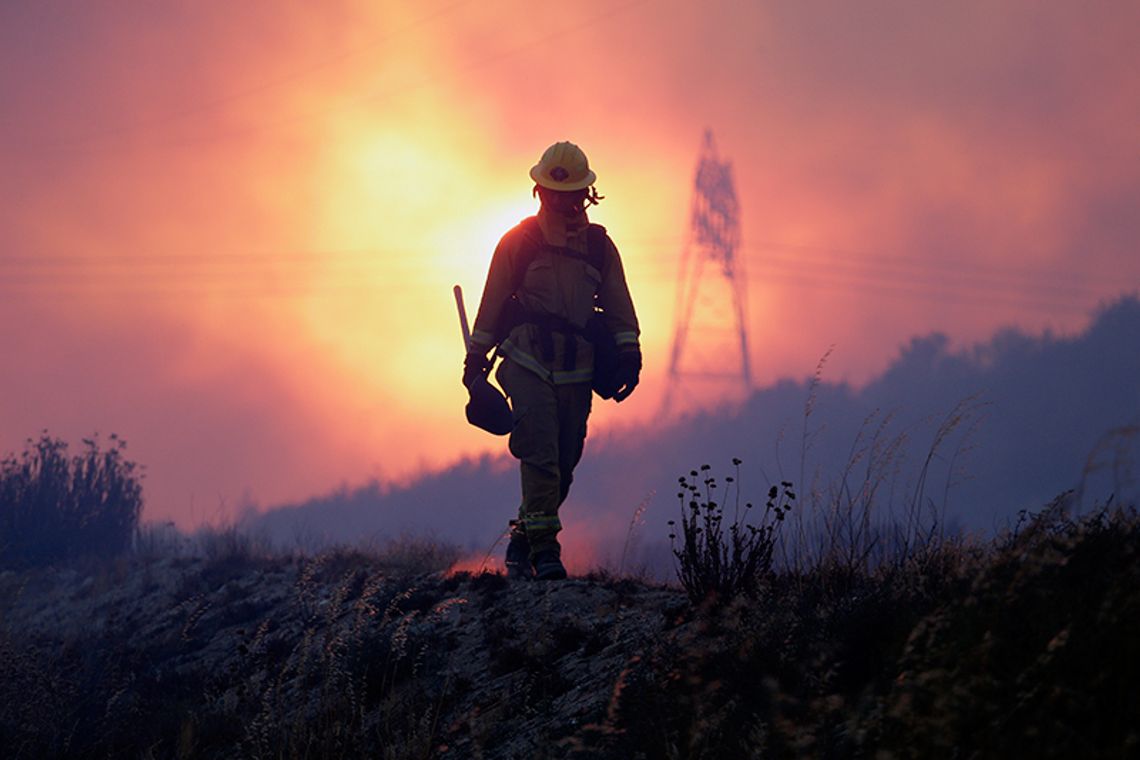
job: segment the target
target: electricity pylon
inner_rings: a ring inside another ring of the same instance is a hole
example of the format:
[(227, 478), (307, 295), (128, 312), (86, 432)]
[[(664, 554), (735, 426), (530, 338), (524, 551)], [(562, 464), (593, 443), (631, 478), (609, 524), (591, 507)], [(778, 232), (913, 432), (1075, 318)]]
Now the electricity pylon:
[[(682, 252), (676, 299), (674, 333), (663, 412), (668, 414), (682, 387), (696, 386), (688, 380), (700, 381), (705, 392), (728, 391), (733, 386), (748, 391), (752, 385), (747, 334), (746, 281), (741, 262), (737, 255), (740, 239), (739, 206), (734, 186), (731, 164), (718, 158), (711, 130), (706, 130), (694, 180), (688, 237)], [(708, 276), (706, 264), (714, 265), (720, 270)]]

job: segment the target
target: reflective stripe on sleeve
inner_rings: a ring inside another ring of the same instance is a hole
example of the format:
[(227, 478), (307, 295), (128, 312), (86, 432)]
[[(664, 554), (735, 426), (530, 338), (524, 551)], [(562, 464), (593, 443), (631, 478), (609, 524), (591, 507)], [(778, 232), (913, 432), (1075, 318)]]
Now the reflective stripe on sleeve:
[(490, 332), (476, 328), (471, 334), (470, 339), (472, 345), (481, 348), (489, 348), (494, 345), (494, 337)]
[(632, 345), (636, 346), (638, 343), (638, 333), (631, 331), (623, 331), (614, 334), (615, 343), (619, 346), (628, 345)]

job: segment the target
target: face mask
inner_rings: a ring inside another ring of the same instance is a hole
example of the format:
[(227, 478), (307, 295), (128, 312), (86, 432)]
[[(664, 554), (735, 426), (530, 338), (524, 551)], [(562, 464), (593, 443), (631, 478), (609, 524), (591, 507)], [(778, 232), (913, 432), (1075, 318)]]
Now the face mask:
[(538, 194), (544, 207), (551, 212), (567, 218), (575, 218), (583, 213), (588, 197), (588, 192), (584, 190), (580, 191), (562, 192), (539, 188)]

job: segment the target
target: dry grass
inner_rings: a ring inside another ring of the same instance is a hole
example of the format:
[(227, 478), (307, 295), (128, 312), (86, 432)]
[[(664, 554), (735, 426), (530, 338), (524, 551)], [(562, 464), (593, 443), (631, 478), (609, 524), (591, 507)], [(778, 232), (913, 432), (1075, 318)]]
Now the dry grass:
[[(1071, 494), (990, 542), (945, 541), (908, 554), (907, 560), (853, 573), (843, 564), (773, 570), (753, 593), (702, 606), (685, 605), (681, 591), (648, 590), (628, 579), (601, 577), (568, 585), (511, 584), (497, 575), (408, 574), (404, 557), (342, 549), (304, 558), (233, 554), (107, 566), (103, 588), (84, 592), (95, 624), (58, 638), (13, 625), (14, 600), (50, 590), (48, 573), (2, 576), (3, 623), (0, 627), (0, 743), (7, 757), (81, 756), (315, 758), (362, 756), (394, 758), (531, 756), (608, 758), (920, 755), (1124, 756), (1140, 746), (1134, 722), (1140, 644), (1130, 632), (1140, 629), (1140, 519), (1132, 510), (1104, 509), (1080, 518), (1071, 513)], [(119, 629), (99, 603), (146, 568), (154, 574), (156, 605), (139, 630)], [(583, 594), (602, 591), (608, 602), (566, 607)], [(182, 574), (173, 582), (161, 578), (172, 567)]]
[(759, 599), (738, 598), (731, 604), (705, 608), (679, 636), (663, 642), (623, 677), (609, 718), (586, 746), (610, 756), (680, 757), (859, 756), (949, 756), (1124, 757), (1140, 748), (1140, 732), (1133, 719), (1140, 701), (1131, 685), (1140, 673), (1140, 644), (1134, 635), (1140, 623), (1140, 519), (1134, 511), (1101, 511), (1079, 520), (1064, 512), (1063, 501), (1026, 522), (1020, 531), (985, 545), (944, 544), (902, 566), (886, 565), (837, 585), (826, 566), (801, 574), (777, 574)]
[[(165, 527), (138, 534), (135, 558), (0, 574), (0, 744), (4, 757), (381, 758), (477, 757), (668, 758), (1035, 756), (1125, 757), (1140, 752), (1140, 698), (1133, 687), (1140, 673), (1140, 521), (1133, 504), (1079, 513), (1081, 494), (1067, 494), (990, 541), (946, 531), (943, 510), (952, 482), (932, 483), (931, 462), (957, 460), (981, 409), (968, 399), (935, 425), (928, 453), (910, 479), (904, 477), (904, 435), (887, 435), (889, 418), (871, 415), (852, 445), (848, 465), (831, 484), (817, 478), (797, 500), (789, 482), (770, 492), (766, 512), (742, 503), (738, 469), (719, 482), (706, 467), (681, 479), (681, 545), (675, 549), (684, 589), (652, 587), (640, 580), (602, 572), (563, 584), (511, 584), (502, 575), (454, 573), (458, 549), (411, 536), (370, 546), (284, 553), (230, 525), (186, 537)], [(620, 560), (622, 569), (649, 498), (634, 510)], [(1136, 434), (1124, 429), (1103, 447), (1114, 452)], [(85, 625), (56, 626), (51, 619), (79, 615)], [(36, 604), (40, 595), (63, 600), (55, 611)], [(1112, 459), (1113, 476), (1122, 482), (1132, 475)]]
[(69, 456), (67, 443), (44, 432), (38, 440), (27, 440), (24, 451), (18, 456), (11, 454), (0, 459), (0, 567), (31, 567), (83, 557), (120, 555), (129, 550), (142, 510), (142, 475), (136, 464), (125, 457), (126, 442), (112, 434), (105, 449), (97, 438), (84, 439), (81, 453)]

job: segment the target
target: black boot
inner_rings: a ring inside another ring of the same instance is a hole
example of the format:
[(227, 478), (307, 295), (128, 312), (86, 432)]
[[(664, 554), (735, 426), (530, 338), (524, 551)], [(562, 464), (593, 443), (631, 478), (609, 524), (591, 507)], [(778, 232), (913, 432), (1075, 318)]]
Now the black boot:
[(533, 564), (535, 572), (535, 579), (540, 581), (551, 580), (564, 580), (567, 576), (567, 572), (560, 559), (559, 553), (553, 549), (537, 552), (533, 559)]
[(528, 540), (522, 526), (517, 520), (511, 520), (510, 539), (507, 547), (505, 561), (507, 572), (507, 577), (511, 579), (530, 580), (534, 574), (529, 557), (530, 549)]

